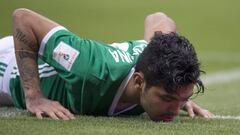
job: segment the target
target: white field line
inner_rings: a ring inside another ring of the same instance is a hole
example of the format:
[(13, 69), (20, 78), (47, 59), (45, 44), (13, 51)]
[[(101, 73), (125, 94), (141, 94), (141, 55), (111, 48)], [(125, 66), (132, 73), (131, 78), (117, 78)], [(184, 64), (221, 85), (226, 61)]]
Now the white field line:
[(212, 118), (215, 119), (220, 119), (233, 120), (240, 120), (240, 116), (226, 116), (216, 115)]
[[(221, 84), (228, 83), (232, 81), (240, 80), (240, 69), (235, 69), (233, 70), (223, 71), (207, 75), (202, 77), (202, 80), (204, 84), (210, 86), (208, 85)], [(215, 119), (219, 119), (236, 120), (240, 120), (240, 116), (228, 116), (216, 115), (212, 118)]]
[(220, 84), (226, 83), (237, 80), (239, 79), (240, 81), (240, 69), (233, 69), (235, 70), (230, 70), (217, 72), (212, 74), (206, 75), (202, 77), (202, 80), (205, 85), (209, 85)]

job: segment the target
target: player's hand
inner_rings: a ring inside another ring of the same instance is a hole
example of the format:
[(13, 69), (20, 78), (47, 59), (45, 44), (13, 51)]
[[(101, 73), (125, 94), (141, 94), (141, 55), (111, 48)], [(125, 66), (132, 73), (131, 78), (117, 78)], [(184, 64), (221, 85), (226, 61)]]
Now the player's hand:
[(214, 114), (205, 109), (202, 108), (192, 101), (190, 99), (185, 105), (183, 108), (183, 110), (184, 110), (188, 113), (189, 117), (192, 117), (192, 119), (195, 115), (203, 117), (209, 119), (213, 118)]
[(55, 101), (52, 101), (47, 99), (42, 96), (37, 96), (39, 97), (30, 98), (26, 98), (26, 106), (28, 110), (32, 113), (36, 115), (37, 118), (42, 119), (44, 115), (45, 116), (48, 116), (53, 119), (57, 120), (59, 119), (68, 120), (75, 119), (74, 115), (68, 110), (62, 106), (59, 102)]

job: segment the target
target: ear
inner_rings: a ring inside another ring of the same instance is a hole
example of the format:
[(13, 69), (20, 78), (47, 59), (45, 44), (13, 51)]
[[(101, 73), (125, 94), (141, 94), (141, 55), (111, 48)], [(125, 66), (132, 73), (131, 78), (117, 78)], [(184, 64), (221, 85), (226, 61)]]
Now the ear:
[(142, 72), (135, 72), (133, 75), (134, 88), (138, 90), (142, 90), (144, 87), (145, 79), (144, 81), (144, 76)]

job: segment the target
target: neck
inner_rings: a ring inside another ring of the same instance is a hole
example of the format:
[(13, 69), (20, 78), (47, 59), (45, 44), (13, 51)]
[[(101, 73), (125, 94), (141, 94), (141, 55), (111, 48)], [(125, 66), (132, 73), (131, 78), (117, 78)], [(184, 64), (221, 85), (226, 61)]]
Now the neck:
[(132, 76), (128, 83), (125, 89), (123, 94), (120, 99), (120, 102), (123, 103), (139, 104), (140, 104), (140, 91), (135, 88), (134, 85), (133, 77)]

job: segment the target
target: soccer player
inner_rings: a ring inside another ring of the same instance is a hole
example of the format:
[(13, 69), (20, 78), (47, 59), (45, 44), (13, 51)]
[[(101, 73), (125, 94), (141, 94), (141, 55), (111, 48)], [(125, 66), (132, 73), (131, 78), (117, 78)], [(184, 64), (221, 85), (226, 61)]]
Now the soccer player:
[(146, 112), (153, 121), (172, 121), (179, 113), (180, 109), (184, 109), (188, 111), (189, 115), (192, 117), (196, 114), (210, 119), (214, 115), (208, 111), (203, 109), (188, 99), (193, 95), (194, 84), (198, 87), (197, 92), (203, 92), (204, 86), (199, 78), (201, 70), (196, 54), (193, 47), (187, 39), (175, 33), (176, 27), (173, 21), (163, 13), (156, 13), (148, 16), (145, 21), (145, 31), (144, 40), (138, 40), (121, 43), (115, 43), (110, 45), (92, 40), (82, 39), (55, 22), (27, 9), (17, 9), (13, 14), (13, 33), (16, 58), (18, 69), (13, 58), (2, 65), (6, 66), (3, 80), (8, 81), (10, 88), (11, 98), (15, 106), (22, 108), (26, 108), (40, 119), (44, 114), (54, 119), (74, 119), (72, 113), (77, 114), (112, 116), (122, 115), (137, 115)]

